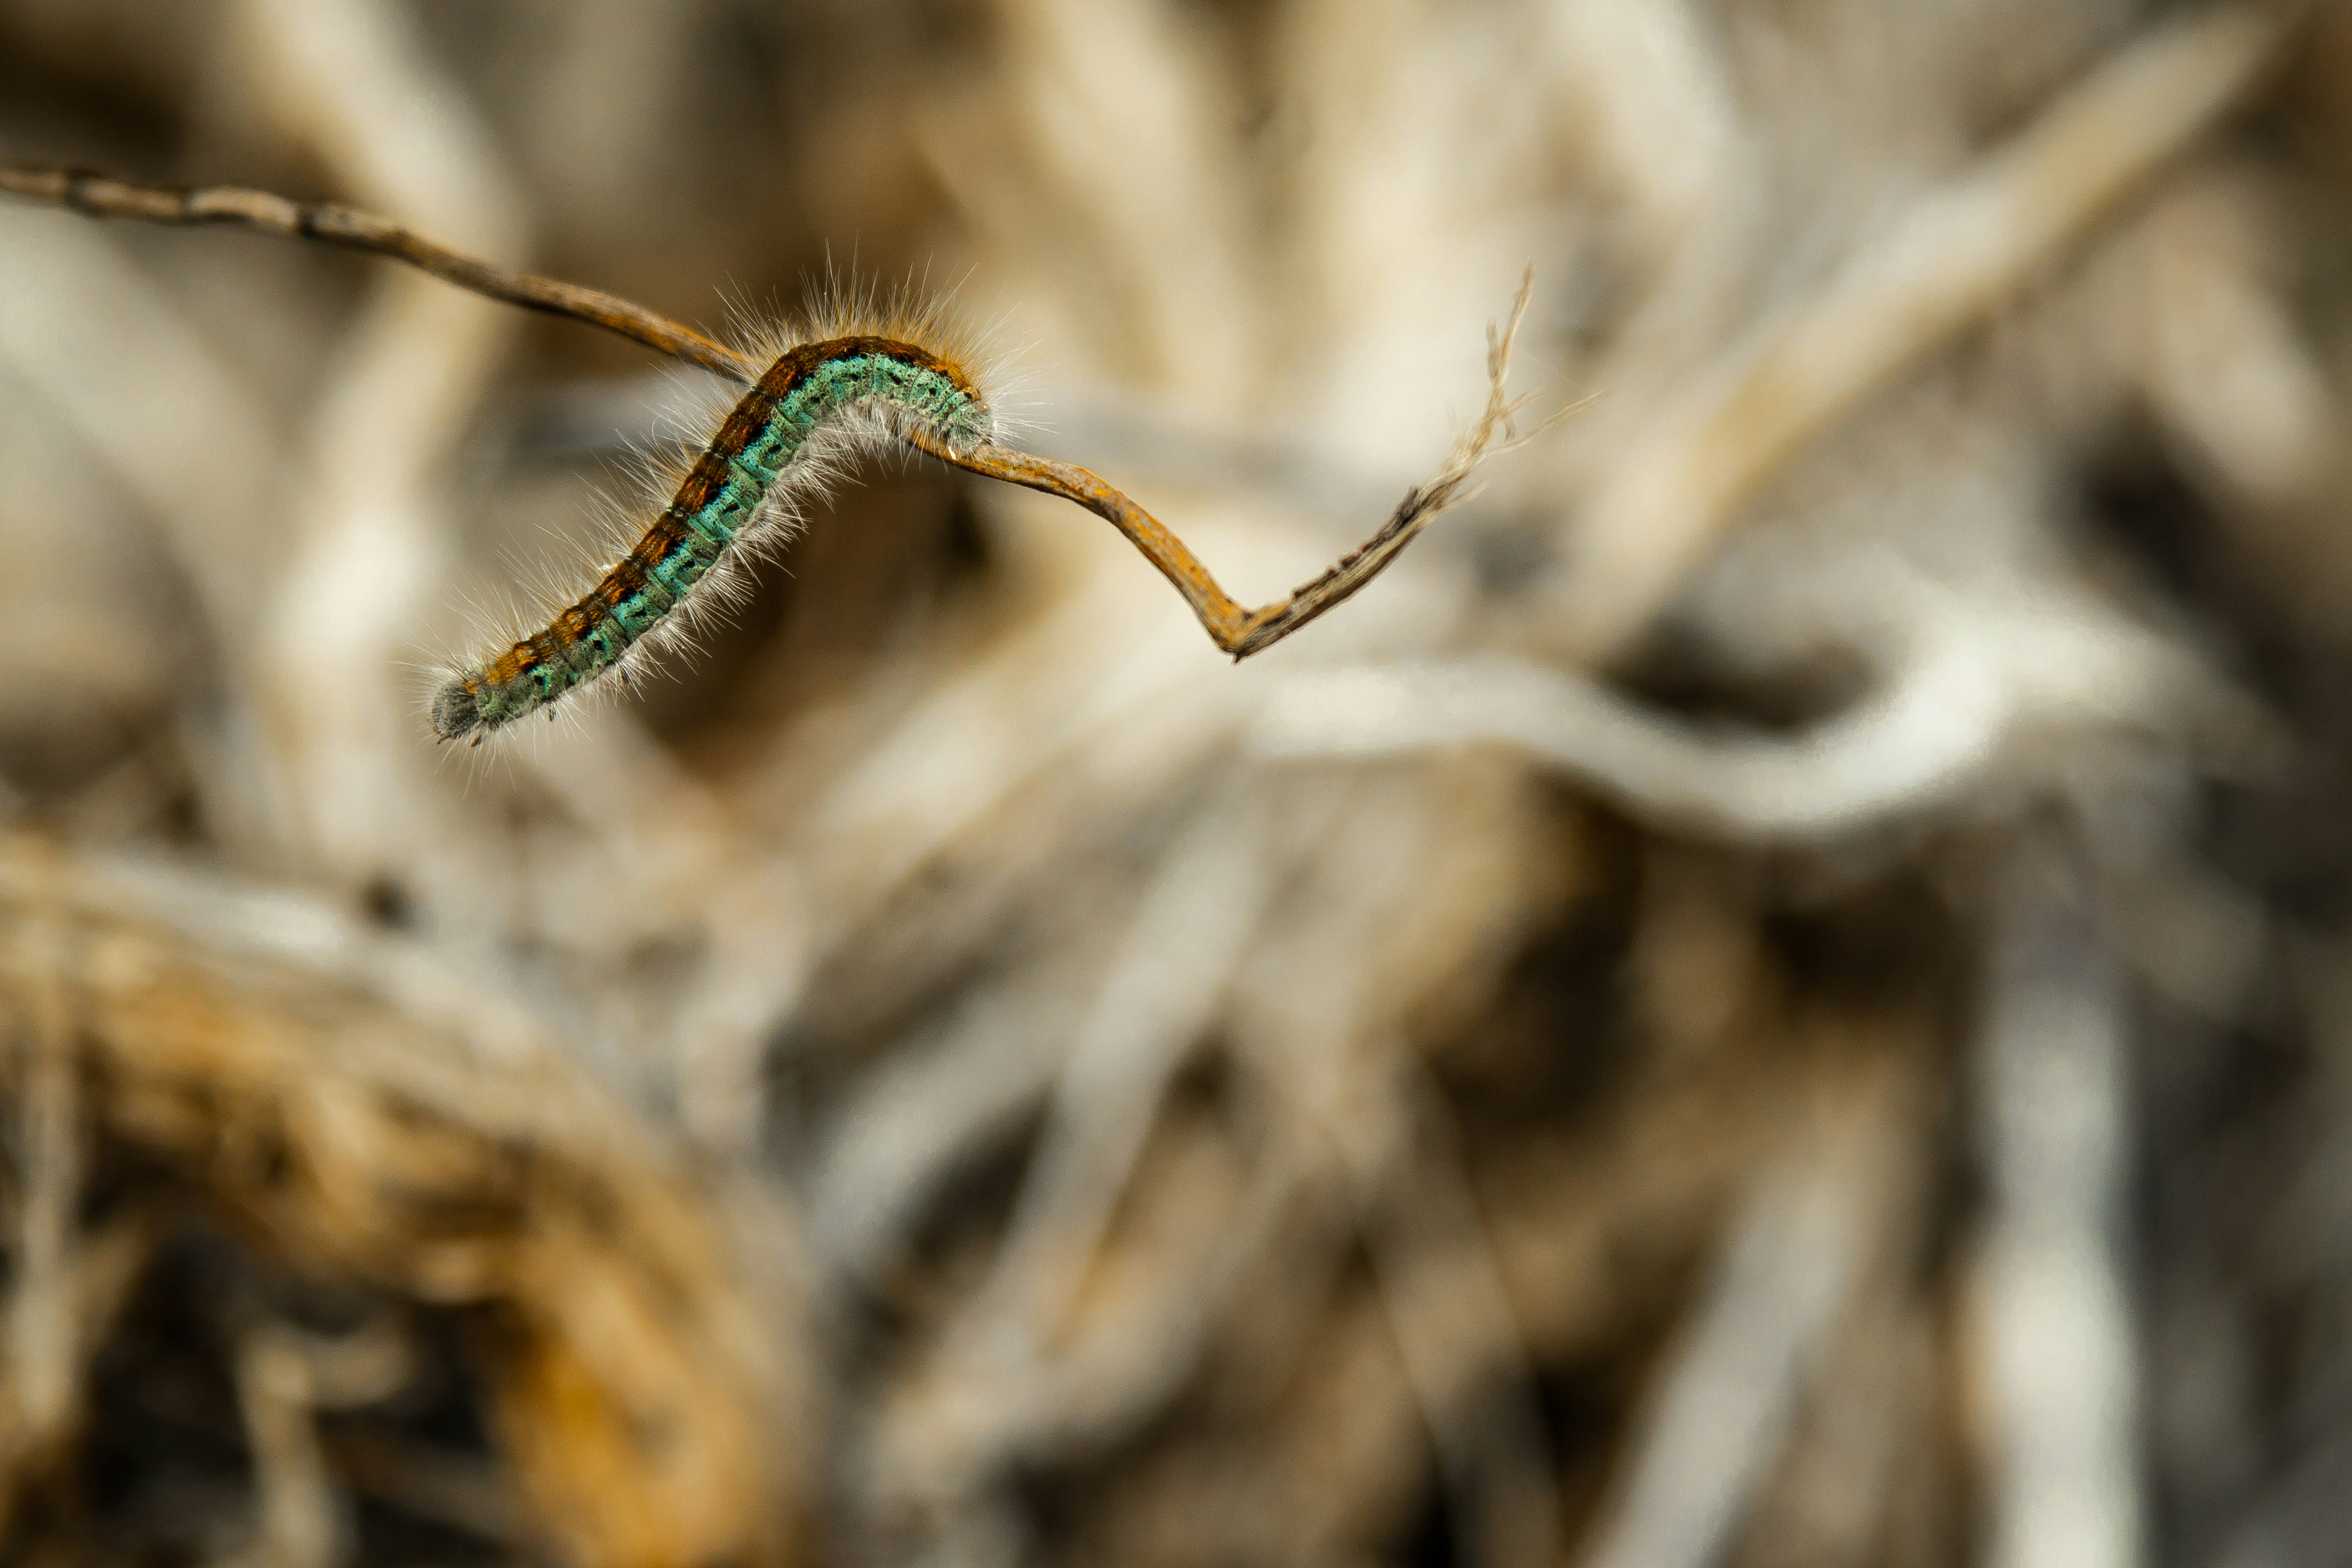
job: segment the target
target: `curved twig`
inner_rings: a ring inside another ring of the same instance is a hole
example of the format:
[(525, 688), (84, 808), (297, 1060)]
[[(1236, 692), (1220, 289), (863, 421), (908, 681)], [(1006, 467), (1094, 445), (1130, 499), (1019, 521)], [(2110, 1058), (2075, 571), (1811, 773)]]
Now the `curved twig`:
[(1510, 419), (1526, 400), (1509, 398), (1506, 385), (1512, 344), (1531, 297), (1532, 268), (1524, 277), (1507, 322), (1489, 331), (1489, 395), (1486, 410), (1434, 477), (1407, 491), (1387, 521), (1363, 544), (1282, 601), (1251, 611), (1231, 598), (1179, 538), (1126, 495), (1085, 468), (990, 444), (962, 453), (921, 435), (909, 437), (914, 445), (940, 460), (978, 474), (1069, 500), (1109, 521), (1154, 564), (1185, 598), (1218, 647), (1239, 660), (1271, 646), (1360, 591), (1390, 564), (1436, 514), (1467, 496), (1472, 473), (1485, 458), (1539, 434), (1552, 420), (1522, 437), (1511, 431)]
[[(406, 262), (446, 282), (494, 300), (593, 324), (743, 384), (757, 381), (760, 366), (700, 332), (615, 296), (544, 278), (505, 270), (435, 244), (385, 219), (333, 203), (299, 203), (256, 188), (223, 185), (179, 187), (134, 184), (95, 172), (64, 167), (0, 164), (0, 191), (91, 216), (132, 218), (174, 226), (231, 225), (280, 237), (315, 240)], [(1110, 521), (1181, 593), (1219, 649), (1239, 660), (1271, 646), (1360, 591), (1391, 564), (1433, 516), (1467, 496), (1472, 472), (1484, 458), (1528, 438), (1511, 432), (1510, 418), (1525, 402), (1509, 398), (1504, 389), (1512, 343), (1531, 296), (1531, 268), (1504, 326), (1489, 330), (1489, 397), (1484, 413), (1435, 477), (1408, 491), (1386, 522), (1362, 545), (1280, 602), (1252, 610), (1234, 601), (1177, 536), (1124, 494), (1088, 470), (992, 444), (961, 452), (918, 435), (909, 443), (938, 459), (968, 471), (1066, 499)]]

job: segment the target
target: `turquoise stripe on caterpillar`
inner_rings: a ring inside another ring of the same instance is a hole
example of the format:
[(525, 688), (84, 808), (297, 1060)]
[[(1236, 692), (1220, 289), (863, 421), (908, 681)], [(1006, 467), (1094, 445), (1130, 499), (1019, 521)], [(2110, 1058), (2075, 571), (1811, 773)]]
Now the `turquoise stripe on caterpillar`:
[(952, 445), (964, 447), (992, 438), (993, 420), (976, 387), (920, 345), (877, 338), (849, 338), (801, 345), (780, 355), (709, 443), (673, 501), (628, 556), (588, 594), (535, 635), (447, 682), (434, 700), (431, 722), (444, 741), (504, 725), (541, 709), (621, 664), (631, 648), (685, 605), (746, 531), (760, 523), (762, 506), (821, 426), (850, 405), (871, 401), (888, 405)]

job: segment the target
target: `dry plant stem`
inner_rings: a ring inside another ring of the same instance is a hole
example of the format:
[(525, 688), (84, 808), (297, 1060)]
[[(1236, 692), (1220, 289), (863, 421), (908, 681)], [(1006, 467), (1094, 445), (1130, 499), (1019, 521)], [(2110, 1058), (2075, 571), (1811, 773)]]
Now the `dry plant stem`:
[(1263, 843), (1263, 827), (1247, 810), (1220, 799), (1203, 811), (1164, 859), (1071, 1047), (987, 1292), (996, 1311), (1031, 1344), (1043, 1343), (1067, 1315), (1082, 1282), (1076, 1276), (1100, 1248), (1121, 1194), (1129, 1185), (1171, 1081), (1198, 1039), (1206, 1033), (1272, 890), (1282, 857)]
[(265, 1327), (247, 1334), (237, 1352), (236, 1370), (239, 1406), (255, 1466), (257, 1514), (255, 1543), (262, 1559), (281, 1568), (329, 1568), (337, 1556), (340, 1498), (320, 1447), (308, 1368), (283, 1334)]
[(1218, 647), (1238, 660), (1262, 651), (1354, 595), (1382, 572), (1435, 515), (1462, 498), (1474, 469), (1493, 450), (1506, 450), (1539, 433), (1560, 416), (1522, 437), (1510, 430), (1510, 418), (1525, 403), (1507, 396), (1506, 384), (1512, 346), (1532, 295), (1532, 268), (1524, 275), (1508, 319), (1499, 330), (1489, 326), (1487, 404), (1479, 422), (1465, 435), (1437, 476), (1408, 491), (1385, 524), (1360, 546), (1283, 601), (1250, 611), (1230, 597), (1181, 540), (1125, 495), (1084, 468), (992, 446), (961, 454), (924, 437), (915, 443), (936, 458), (970, 471), (1070, 500), (1109, 521), (1155, 565), (1186, 599)]
[(1457, 1512), (1458, 1554), (1494, 1568), (1556, 1563), (1559, 1557), (1552, 1478), (1556, 1466), (1535, 1399), (1536, 1377), (1445, 1102), (1406, 1042), (1392, 1037), (1364, 1042), (1363, 1089), (1381, 1109), (1365, 1117), (1374, 1132), (1336, 1119), (1328, 1124), (1359, 1209), (1365, 1245), (1408, 1384), (1423, 1411), (1436, 1458)]
[(1892, 1121), (1885, 1085), (1872, 1085), (1841, 1118), (1784, 1157), (1733, 1221), (1705, 1295), (1677, 1352), (1580, 1568), (1712, 1568), (1731, 1554), (1745, 1520), (1790, 1436), (1809, 1373), (1848, 1300), (1875, 1223), (1871, 1194), (1888, 1188)]
[[(9, 1386), (0, 1406), (12, 1470), (27, 1459), (38, 1467), (52, 1458), (75, 1412), (80, 1349), (72, 1299), (74, 1214), (81, 1196), (79, 1074), (61, 979), (54, 971), (36, 996), (24, 1042), (19, 1094), (19, 1199), (12, 1287), (6, 1304), (5, 1340)], [(62, 968), (62, 943), (48, 926), (36, 926), (25, 944)]]
[[(1071, 500), (1113, 523), (1184, 596), (1220, 650), (1240, 659), (1264, 650), (1359, 592), (1402, 553), (1431, 519), (1465, 496), (1472, 473), (1484, 458), (1533, 437), (1514, 433), (1509, 419), (1523, 405), (1504, 391), (1512, 344), (1531, 297), (1532, 267), (1524, 277), (1507, 323), (1488, 332), (1489, 396), (1484, 414), (1433, 478), (1410, 490), (1378, 532), (1325, 573), (1279, 602), (1252, 611), (1232, 599), (1180, 539), (1124, 494), (1086, 469), (991, 444), (962, 452), (910, 432), (909, 443), (952, 467)], [(93, 216), (120, 216), (178, 226), (228, 224), (283, 237), (318, 240), (404, 261), (443, 280), (494, 300), (585, 321), (746, 384), (757, 380), (758, 366), (691, 329), (616, 297), (542, 278), (503, 270), (434, 244), (384, 219), (335, 204), (305, 204), (245, 186), (148, 186), (73, 168), (0, 165), (0, 190)]]
[(2284, 46), (2300, 7), (2245, 5), (2213, 8), (2137, 41), (2065, 95), (2024, 134), (1914, 208), (1886, 238), (1860, 251), (1824, 285), (1723, 351), (1609, 467), (1609, 478), (1591, 505), (1549, 615), (1562, 647), (1589, 659), (1608, 658), (1636, 637), (1745, 506), (1812, 442), (1877, 391), (1984, 318), (2242, 100)]
[(2130, 1273), (2129, 994), (2085, 915), (2080, 879), (2062, 868), (2065, 852), (2028, 844), (2008, 874), (2007, 926), (1986, 978), (1985, 1023), (1976, 1058), (1990, 1226), (1978, 1268), (1980, 1377), (1990, 1415), (1988, 1563), (1997, 1568), (2122, 1568), (2147, 1561), (2148, 1504), (2137, 1453), (2144, 1396), (2137, 1371), (2145, 1352)]
[(264, 191), (231, 185), (178, 187), (133, 184), (94, 172), (65, 168), (0, 164), (0, 190), (91, 216), (131, 218), (173, 226), (225, 225), (347, 247), (406, 262), (444, 281), (503, 302), (585, 321), (741, 383), (756, 378), (740, 355), (688, 327), (610, 294), (539, 277), (504, 270), (434, 243), (383, 218), (333, 203), (299, 203)]

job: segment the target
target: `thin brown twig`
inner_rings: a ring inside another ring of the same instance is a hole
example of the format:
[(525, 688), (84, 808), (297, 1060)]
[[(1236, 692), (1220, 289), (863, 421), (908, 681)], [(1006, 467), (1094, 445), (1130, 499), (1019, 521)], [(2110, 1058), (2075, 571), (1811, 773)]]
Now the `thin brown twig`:
[(1265, 649), (1356, 594), (1384, 570), (1437, 514), (1465, 497), (1473, 472), (1485, 458), (1531, 438), (1571, 410), (1564, 410), (1523, 437), (1509, 423), (1527, 400), (1510, 398), (1505, 389), (1512, 345), (1531, 298), (1532, 268), (1524, 277), (1507, 323), (1489, 330), (1489, 397), (1485, 412), (1434, 477), (1407, 492), (1385, 524), (1357, 549), (1283, 600), (1252, 611), (1230, 597), (1181, 541), (1130, 499), (1087, 469), (993, 445), (961, 452), (923, 434), (913, 435), (913, 444), (939, 459), (966, 470), (1067, 499), (1109, 521), (1155, 565), (1186, 599), (1217, 647), (1238, 660)]
[(588, 322), (742, 384), (757, 380), (757, 368), (725, 346), (677, 322), (615, 296), (549, 279), (505, 270), (431, 242), (383, 218), (333, 203), (299, 203), (257, 189), (227, 185), (180, 187), (135, 184), (88, 170), (0, 163), (0, 191), (92, 216), (131, 218), (173, 226), (228, 225), (286, 237), (308, 239), (404, 261), (444, 281), (497, 300)]
[[(1528, 269), (1505, 325), (1489, 329), (1489, 394), (1486, 410), (1434, 477), (1408, 491), (1386, 522), (1363, 544), (1282, 601), (1252, 610), (1231, 598), (1181, 539), (1123, 493), (1088, 470), (990, 443), (961, 452), (919, 431), (908, 434), (911, 445), (954, 468), (1069, 500), (1111, 522), (1182, 595), (1219, 649), (1239, 659), (1262, 651), (1356, 594), (1388, 567), (1434, 516), (1468, 495), (1471, 474), (1484, 458), (1530, 439), (1570, 409), (1523, 437), (1512, 429), (1511, 417), (1526, 403), (1505, 393), (1511, 347), (1532, 295), (1532, 268)], [(235, 186), (177, 187), (133, 184), (95, 172), (64, 167), (0, 164), (0, 191), (91, 216), (132, 218), (175, 226), (222, 224), (350, 247), (406, 262), (436, 278), (491, 299), (587, 322), (745, 384), (756, 381), (761, 369), (737, 353), (680, 323), (615, 296), (536, 276), (508, 271), (438, 246), (385, 219), (333, 203), (299, 203), (261, 190)]]

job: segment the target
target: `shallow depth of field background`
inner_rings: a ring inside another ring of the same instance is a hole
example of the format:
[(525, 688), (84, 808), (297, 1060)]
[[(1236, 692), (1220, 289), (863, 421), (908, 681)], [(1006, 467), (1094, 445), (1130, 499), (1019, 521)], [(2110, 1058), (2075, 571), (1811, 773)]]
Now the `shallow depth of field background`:
[(2341, 8), (2048, 0), (9, 0), (0, 3), (0, 155), (349, 200), (456, 246), (699, 321), (792, 307), (827, 266), (943, 290), (1004, 350), (1019, 440), (1128, 488), (1251, 604), (1276, 597), (1367, 534), (1482, 402), (1482, 331), (1536, 265), (1516, 384), (1574, 416), (1510, 457), (1370, 590), (1264, 658), (1232, 668), (1146, 564), (1078, 509), (919, 464), (862, 474), (690, 665), (495, 752), (437, 752), (419, 705), (430, 666), (585, 579), (626, 464), (700, 389), (635, 347), (343, 253), (0, 205), (0, 1559), (11, 1563), (1004, 1565), (2268, 1568), (2347, 1561), (2352, 1489), (2352, 26)]

